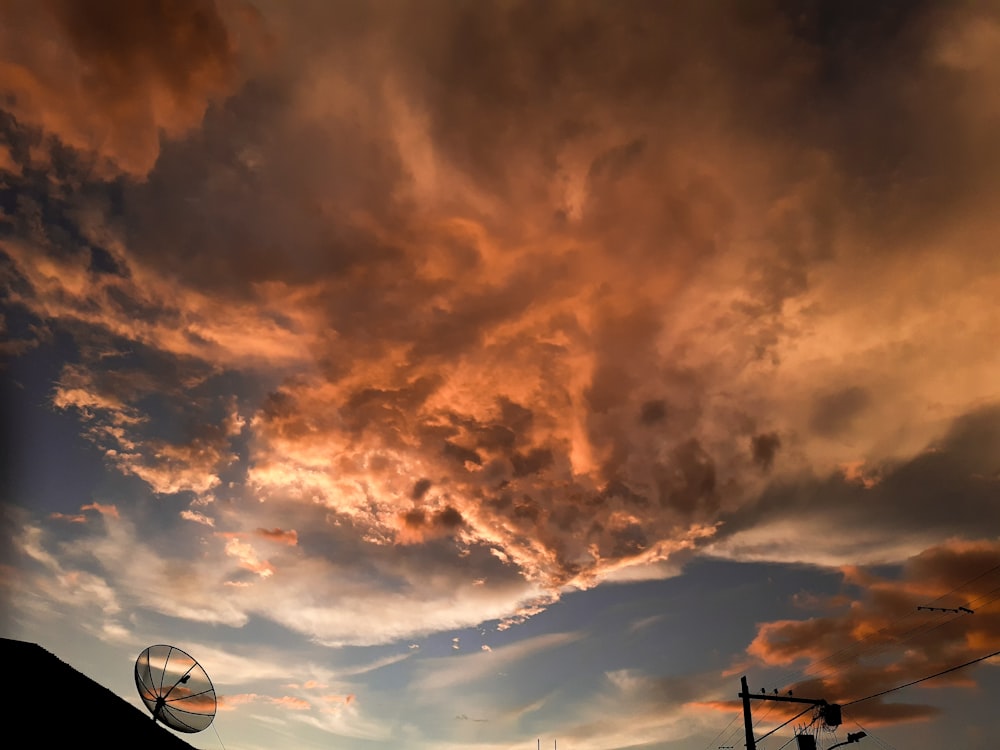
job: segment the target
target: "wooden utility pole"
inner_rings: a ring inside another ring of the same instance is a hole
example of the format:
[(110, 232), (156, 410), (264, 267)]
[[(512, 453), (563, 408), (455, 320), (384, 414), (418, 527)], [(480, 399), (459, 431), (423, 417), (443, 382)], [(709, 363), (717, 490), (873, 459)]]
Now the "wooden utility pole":
[(751, 694), (748, 689), (747, 679), (744, 675), (741, 679), (741, 691), (738, 697), (742, 699), (747, 750), (756, 750), (756, 744), (753, 734), (753, 727), (750, 704), (750, 699), (807, 704), (820, 707), (821, 713), (827, 726), (834, 727), (841, 725), (841, 705), (828, 703), (825, 699), (818, 699), (798, 698), (790, 696), (768, 695), (764, 693), (758, 694)]
[(756, 750), (756, 745), (753, 733), (753, 728), (747, 680), (746, 676), (741, 677), (741, 691), (740, 696), (742, 699), (745, 731), (746, 745), (747, 750)]

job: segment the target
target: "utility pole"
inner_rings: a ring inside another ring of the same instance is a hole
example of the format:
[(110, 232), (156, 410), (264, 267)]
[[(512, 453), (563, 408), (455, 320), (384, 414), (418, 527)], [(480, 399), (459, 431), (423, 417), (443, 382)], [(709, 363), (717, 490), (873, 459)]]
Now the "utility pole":
[(753, 728), (747, 680), (746, 676), (741, 677), (741, 692), (739, 697), (742, 697), (746, 745), (747, 750), (756, 750), (756, 745), (753, 733)]
[(808, 704), (820, 707), (821, 713), (827, 726), (834, 727), (841, 725), (841, 705), (828, 703), (825, 699), (818, 699), (798, 698), (790, 696), (768, 695), (764, 693), (758, 694), (751, 694), (748, 689), (746, 676), (742, 676), (741, 681), (741, 691), (738, 697), (742, 699), (747, 750), (756, 750), (756, 744), (753, 734), (753, 727), (750, 704), (750, 699)]

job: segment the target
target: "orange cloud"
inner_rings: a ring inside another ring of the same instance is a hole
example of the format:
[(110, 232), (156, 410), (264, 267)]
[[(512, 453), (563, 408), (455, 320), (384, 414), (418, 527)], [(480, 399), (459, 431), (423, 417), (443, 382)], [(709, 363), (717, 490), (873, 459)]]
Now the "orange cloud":
[(356, 696), (353, 694), (340, 695), (336, 694), (329, 694), (322, 696), (322, 700), (328, 703), (350, 705), (356, 700)]
[(253, 693), (245, 693), (241, 694), (217, 695), (217, 707), (219, 711), (226, 711), (235, 710), (238, 706), (245, 705), (255, 702), (261, 699), (260, 695)]
[(102, 515), (112, 517), (116, 519), (120, 517), (117, 507), (111, 503), (107, 505), (94, 502), (93, 503), (81, 506), (81, 511), (94, 510)]
[(224, 548), (227, 555), (236, 559), (242, 567), (254, 573), (262, 578), (267, 578), (273, 575), (275, 570), (271, 563), (259, 557), (255, 549), (249, 544), (241, 541), (236, 534), (217, 533), (217, 535), (228, 539)]
[[(246, 69), (236, 15), (205, 0), (175, 3), (151, 15), (113, 2), (94, 14), (54, 1), (13, 7), (0, 35), (12, 130), (2, 178), (24, 196), (3, 219), (5, 301), (47, 328), (73, 337), (80, 360), (63, 368), (52, 402), (76, 414), (111, 465), (162, 494), (231, 492), (235, 511), (271, 508), (324, 511), (316, 533), (345, 531), (373, 553), (491, 555), (532, 590), (529, 599), (510, 597), (503, 628), (542, 609), (568, 587), (586, 588), (637, 570), (666, 576), (674, 561), (719, 540), (712, 553), (760, 560), (799, 543), (789, 559), (834, 565), (871, 549), (895, 561), (944, 534), (975, 535), (993, 512), (998, 357), (997, 259), (995, 91), (988, 9), (906, 10), (885, 50), (855, 49), (857, 77), (831, 88), (826, 72), (837, 51), (810, 39), (808, 23), (776, 13), (729, 14), (718, 4), (660, 4), (635, 23), (613, 5), (598, 3), (371, 8), (344, 24), (344, 6), (324, 3), (297, 15), (275, 5), (274, 26), (323, 44), (285, 44), (256, 84), (239, 90)], [(225, 553), (262, 578), (274, 571), (247, 541), (231, 537)], [(946, 476), (963, 511), (936, 515), (928, 486)], [(276, 512), (249, 524), (276, 541), (294, 541)], [(815, 534), (838, 524), (860, 530), (854, 535)], [(57, 141), (73, 150), (72, 160), (52, 151)]]
[[(98, 168), (107, 175), (119, 171), (142, 178), (153, 168), (159, 155), (161, 134), (175, 139), (199, 125), (210, 102), (231, 93), (239, 78), (238, 42), (213, 0), (194, 0), (142, 9), (127, 2), (109, 2), (83, 12), (75, 3), (53, 0), (43, 3), (7, 6), (0, 45), (4, 52), (0, 62), (4, 90), (18, 118), (58, 137), (64, 144), (96, 158)], [(42, 46), (28, 40), (50, 38), (52, 44)]]
[(312, 706), (303, 699), (291, 696), (270, 696), (253, 693), (243, 693), (245, 694), (223, 695), (218, 696), (218, 710), (223, 711), (233, 710), (239, 706), (254, 703), (264, 703), (298, 711), (309, 710)]
[[(190, 491), (204, 495), (221, 483), (218, 474), (237, 457), (228, 449), (233, 436), (227, 425), (202, 425), (192, 432), (187, 442), (173, 443), (144, 435), (149, 422), (128, 402), (139, 400), (164, 384), (146, 373), (123, 370), (100, 371), (77, 365), (67, 365), (64, 369), (52, 402), (58, 408), (75, 410), (85, 422), (85, 436), (103, 449), (106, 459), (124, 473), (132, 474), (144, 480), (155, 492), (163, 494)], [(193, 377), (193, 386), (200, 382), (201, 377)]]
[(215, 523), (214, 519), (203, 514), (197, 511), (188, 509), (181, 511), (180, 516), (181, 518), (214, 528)]
[(259, 528), (254, 532), (256, 536), (290, 546), (296, 546), (298, 543), (298, 537), (297, 532), (293, 529), (289, 530), (285, 530), (278, 528), (267, 529), (263, 528)]
[(289, 688), (296, 689), (313, 690), (326, 688), (329, 685), (315, 680), (309, 680), (300, 685), (295, 683), (291, 683), (285, 686)]
[(268, 701), (273, 704), (296, 711), (307, 710), (311, 708), (310, 704), (305, 700), (291, 696), (284, 696), (276, 698), (272, 698)]
[[(104, 516), (115, 518), (120, 518), (119, 513), (116, 506), (112, 504), (107, 505), (94, 502), (80, 507), (81, 511), (93, 510)], [(66, 514), (59, 512), (53, 512), (48, 516), (53, 519), (62, 520), (80, 524), (86, 523), (88, 519), (84, 513), (74, 515)]]

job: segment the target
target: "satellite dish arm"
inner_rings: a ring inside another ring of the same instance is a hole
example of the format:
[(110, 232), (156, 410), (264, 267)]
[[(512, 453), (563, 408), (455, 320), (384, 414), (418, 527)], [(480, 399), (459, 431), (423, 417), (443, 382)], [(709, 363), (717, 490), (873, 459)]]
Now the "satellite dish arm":
[(190, 674), (196, 665), (197, 664), (193, 664), (188, 669), (169, 689), (162, 697), (163, 697), (164, 702), (178, 685), (184, 682), (186, 677)]

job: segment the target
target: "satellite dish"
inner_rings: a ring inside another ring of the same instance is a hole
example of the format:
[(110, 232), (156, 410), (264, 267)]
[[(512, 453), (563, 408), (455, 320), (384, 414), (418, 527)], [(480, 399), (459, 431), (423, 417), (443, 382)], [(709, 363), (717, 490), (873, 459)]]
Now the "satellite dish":
[(134, 675), (139, 695), (146, 707), (152, 714), (154, 722), (158, 720), (170, 728), (180, 732), (193, 733), (202, 731), (211, 725), (217, 709), (217, 702), (215, 690), (206, 672), (198, 662), (182, 650), (170, 645), (154, 645), (144, 650), (136, 660)]

